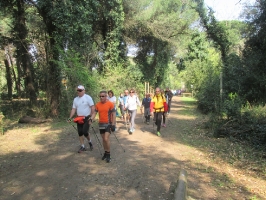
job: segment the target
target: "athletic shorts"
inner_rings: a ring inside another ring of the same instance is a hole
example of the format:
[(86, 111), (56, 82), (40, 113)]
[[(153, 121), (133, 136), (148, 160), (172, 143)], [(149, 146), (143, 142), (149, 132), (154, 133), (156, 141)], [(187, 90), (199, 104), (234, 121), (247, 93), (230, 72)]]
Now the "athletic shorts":
[(109, 132), (111, 135), (111, 125), (109, 124), (99, 124), (99, 128), (100, 134), (104, 134), (105, 132)]
[(85, 124), (78, 124), (77, 122), (77, 126), (78, 134), (79, 136), (83, 136), (84, 135), (86, 137), (88, 137), (88, 133), (90, 126), (88, 123), (88, 118), (91, 116), (87, 116), (86, 118), (85, 116), (84, 123)]

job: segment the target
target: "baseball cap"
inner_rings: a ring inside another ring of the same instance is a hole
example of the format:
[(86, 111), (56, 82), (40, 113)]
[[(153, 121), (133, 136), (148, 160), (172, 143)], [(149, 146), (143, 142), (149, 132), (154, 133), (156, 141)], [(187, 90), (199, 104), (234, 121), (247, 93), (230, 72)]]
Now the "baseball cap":
[(79, 85), (77, 88), (77, 89), (84, 90), (85, 90), (85, 87), (83, 85)]

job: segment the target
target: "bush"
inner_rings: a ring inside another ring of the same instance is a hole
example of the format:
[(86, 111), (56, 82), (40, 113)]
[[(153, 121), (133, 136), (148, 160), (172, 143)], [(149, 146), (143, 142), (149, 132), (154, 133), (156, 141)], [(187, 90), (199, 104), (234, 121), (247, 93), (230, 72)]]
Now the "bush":
[(228, 98), (224, 101), (223, 106), (223, 111), (226, 115), (228, 120), (231, 119), (236, 118), (240, 119), (241, 115), (241, 109), (242, 105), (241, 100), (237, 94), (230, 93), (228, 96)]

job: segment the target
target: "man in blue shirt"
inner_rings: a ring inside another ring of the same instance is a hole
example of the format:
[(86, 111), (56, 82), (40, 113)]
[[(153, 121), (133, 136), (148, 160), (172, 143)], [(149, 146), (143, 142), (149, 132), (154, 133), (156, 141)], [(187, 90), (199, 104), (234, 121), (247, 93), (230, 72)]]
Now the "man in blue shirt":
[(143, 97), (141, 109), (141, 113), (143, 114), (143, 106), (144, 108), (144, 114), (146, 121), (145, 121), (148, 125), (150, 121), (150, 103), (151, 101), (150, 94), (147, 93), (145, 97), (144, 99)]

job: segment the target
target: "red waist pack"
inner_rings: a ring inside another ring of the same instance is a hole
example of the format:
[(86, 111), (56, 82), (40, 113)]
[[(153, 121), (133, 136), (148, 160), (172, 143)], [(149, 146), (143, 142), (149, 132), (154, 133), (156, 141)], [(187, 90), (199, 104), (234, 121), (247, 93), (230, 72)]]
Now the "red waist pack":
[(74, 118), (73, 122), (80, 124), (84, 124), (84, 121), (85, 117), (83, 116), (79, 116), (75, 118)]

